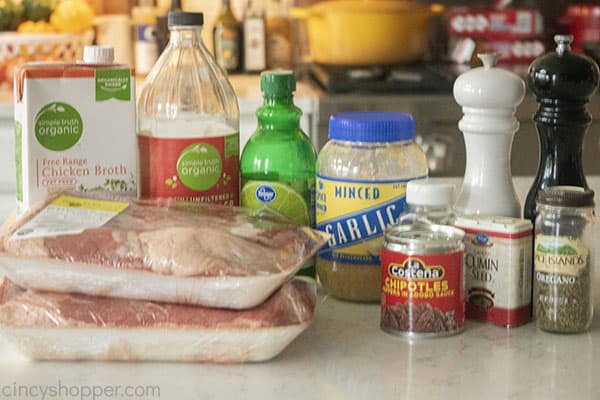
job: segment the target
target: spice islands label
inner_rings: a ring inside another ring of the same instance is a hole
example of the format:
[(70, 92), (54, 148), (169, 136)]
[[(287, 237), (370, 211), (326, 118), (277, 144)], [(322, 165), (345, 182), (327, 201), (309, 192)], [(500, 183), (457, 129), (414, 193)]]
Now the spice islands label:
[(228, 205), (239, 205), (239, 142), (238, 133), (225, 136), (177, 139), (157, 138), (139, 135), (138, 140), (140, 156), (141, 186), (141, 196), (153, 198), (170, 198)]
[(583, 245), (581, 241), (574, 240), (564, 237), (560, 237), (544, 235), (537, 235), (535, 249), (535, 269), (536, 273), (551, 274), (557, 274), (571, 276), (578, 276), (587, 265), (589, 252), (589, 248)]
[(535, 244), (534, 305), (535, 315), (540, 327), (554, 331), (565, 332), (576, 332), (586, 329), (587, 325), (591, 318), (593, 310), (589, 300), (589, 295), (591, 287), (590, 268), (590, 249), (580, 240), (563, 237), (544, 235), (537, 235)]
[(463, 275), (463, 251), (449, 253), (422, 255), (408, 255), (383, 248), (381, 252), (382, 282), (381, 322), (384, 329), (391, 332), (408, 333), (415, 333), (448, 334), (461, 330), (464, 324), (465, 314)]
[(320, 250), (319, 257), (334, 262), (374, 266), (380, 266), (379, 252), (381, 247), (383, 234), (388, 226), (397, 223), (398, 218), (405, 207), (406, 180), (382, 181), (355, 181), (330, 178), (318, 175), (316, 186), (316, 229), (329, 233), (331, 237), (327, 244)]

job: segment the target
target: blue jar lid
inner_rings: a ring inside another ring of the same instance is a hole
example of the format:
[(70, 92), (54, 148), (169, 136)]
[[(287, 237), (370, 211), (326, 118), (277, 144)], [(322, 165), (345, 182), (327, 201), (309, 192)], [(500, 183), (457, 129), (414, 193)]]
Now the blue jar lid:
[(410, 114), (391, 112), (347, 112), (334, 115), (330, 117), (329, 126), (329, 139), (362, 142), (389, 142), (413, 140), (415, 136), (415, 123), (413, 118)]

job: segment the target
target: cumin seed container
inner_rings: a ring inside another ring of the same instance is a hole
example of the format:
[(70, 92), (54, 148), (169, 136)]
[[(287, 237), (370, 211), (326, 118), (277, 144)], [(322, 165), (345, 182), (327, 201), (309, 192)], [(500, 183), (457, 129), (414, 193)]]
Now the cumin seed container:
[(463, 241), (465, 234), (462, 230), (451, 226), (417, 223), (410, 225), (400, 225), (391, 227), (386, 230), (381, 256), (382, 294), (381, 299), (381, 327), (385, 332), (410, 338), (432, 337), (452, 335), (463, 331), (465, 318), (465, 281), (463, 269), (464, 246)]
[(317, 162), (316, 203), (316, 224), (318, 229), (331, 234), (331, 240), (317, 253), (316, 268), (320, 282), (333, 296), (346, 300), (365, 302), (379, 302), (381, 293), (380, 252), (384, 232), (388, 226), (396, 224), (399, 216), (405, 207), (406, 184), (411, 180), (426, 177), (428, 173), (427, 161), (424, 153), (414, 141), (415, 135), (415, 120), (408, 114), (384, 112), (350, 112), (335, 115), (330, 118), (329, 139), (319, 154)]

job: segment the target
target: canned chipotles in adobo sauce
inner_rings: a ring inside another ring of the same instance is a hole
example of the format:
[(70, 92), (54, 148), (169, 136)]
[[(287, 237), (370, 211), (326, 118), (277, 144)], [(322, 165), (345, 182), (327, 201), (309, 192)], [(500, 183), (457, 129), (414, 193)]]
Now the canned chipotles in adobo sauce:
[(441, 225), (415, 224), (391, 227), (386, 230), (383, 247), (381, 251), (382, 271), (381, 324), (383, 331), (395, 334), (412, 337), (431, 336), (440, 336), (457, 333), (463, 330), (465, 317), (465, 303), (463, 265), (464, 246), (462, 240), (465, 232), (453, 227)]

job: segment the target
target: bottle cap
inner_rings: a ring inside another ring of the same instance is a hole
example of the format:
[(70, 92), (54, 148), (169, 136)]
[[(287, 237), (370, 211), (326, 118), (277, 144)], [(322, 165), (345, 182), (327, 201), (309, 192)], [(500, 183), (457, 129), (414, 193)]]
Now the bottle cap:
[(413, 205), (434, 206), (446, 206), (454, 204), (454, 194), (455, 188), (453, 184), (447, 182), (435, 181), (428, 179), (418, 179), (416, 180), (412, 180), (407, 183), (406, 196), (406, 202)]
[(469, 70), (458, 77), (454, 84), (453, 93), (457, 103), (463, 107), (482, 109), (514, 109), (523, 101), (525, 93), (525, 83), (519, 76), (507, 70), (495, 67), (498, 57), (495, 53), (477, 54), (484, 66)]
[(415, 123), (413, 117), (408, 114), (392, 112), (347, 112), (334, 115), (330, 117), (329, 126), (329, 139), (360, 142), (391, 142), (413, 140), (415, 136)]
[(114, 48), (110, 46), (85, 46), (83, 53), (83, 62), (91, 64), (114, 64)]
[(170, 28), (176, 26), (203, 26), (204, 22), (204, 18), (203, 13), (188, 12), (180, 11), (169, 11), (168, 16), (168, 27)]
[(571, 52), (572, 35), (556, 35), (554, 38), (557, 45), (556, 51), (537, 58), (529, 67), (528, 82), (531, 89), (536, 95), (539, 101), (546, 99), (550, 102), (557, 100), (579, 104), (585, 104), (596, 90), (599, 83), (599, 73), (598, 65), (589, 57)]
[(574, 186), (551, 186), (540, 191), (538, 195), (537, 204), (560, 207), (594, 207), (594, 193), (592, 190)]
[(285, 70), (279, 71), (265, 71), (261, 73), (261, 80), (260, 84), (261, 90), (265, 95), (291, 95), (296, 89), (296, 80), (293, 71)]

